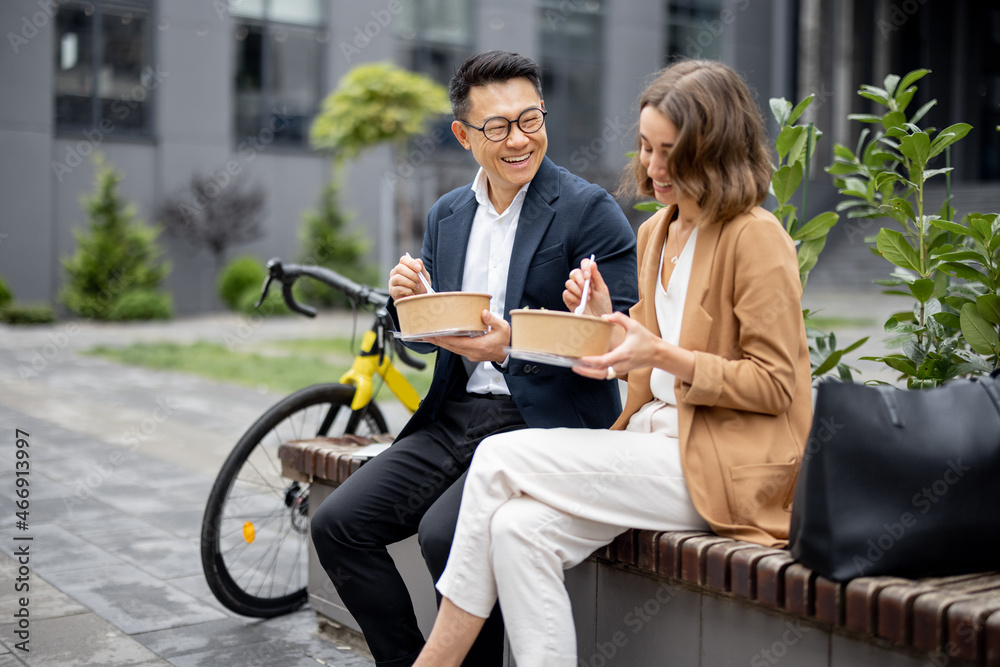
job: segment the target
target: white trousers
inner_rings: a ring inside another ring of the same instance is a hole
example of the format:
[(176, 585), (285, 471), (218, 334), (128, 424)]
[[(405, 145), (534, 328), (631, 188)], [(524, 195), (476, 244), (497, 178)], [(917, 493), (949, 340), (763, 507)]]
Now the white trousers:
[(498, 598), (511, 645), (518, 667), (577, 667), (576, 635), (563, 570), (578, 564), (629, 528), (664, 530), (709, 529), (694, 508), (682, 472), (677, 439), (660, 433), (577, 429), (527, 429), (489, 437), (477, 449), (465, 484), (458, 523), (447, 567), (436, 588), (460, 608), (478, 617), (487, 617)]

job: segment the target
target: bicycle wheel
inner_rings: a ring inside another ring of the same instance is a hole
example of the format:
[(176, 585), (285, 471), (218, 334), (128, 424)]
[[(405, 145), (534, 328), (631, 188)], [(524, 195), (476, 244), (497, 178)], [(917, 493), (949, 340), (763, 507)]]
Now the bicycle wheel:
[(387, 433), (386, 422), (374, 402), (354, 413), (350, 407), (355, 387), (341, 384), (325, 384), (308, 387), (283, 399), (256, 421), (240, 439), (224, 463), (209, 495), (201, 530), (201, 556), (206, 579), (216, 598), (227, 608), (242, 615), (266, 618), (294, 611), (307, 601), (308, 509), (309, 486), (282, 477), (278, 449), (283, 442), (320, 436), (337, 437), (346, 434), (368, 436)]

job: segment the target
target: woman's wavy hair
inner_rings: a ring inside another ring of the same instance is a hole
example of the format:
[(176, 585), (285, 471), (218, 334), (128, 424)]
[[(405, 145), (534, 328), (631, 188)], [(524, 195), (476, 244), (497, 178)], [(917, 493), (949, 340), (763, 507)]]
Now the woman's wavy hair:
[[(763, 119), (745, 83), (737, 73), (721, 62), (704, 60), (679, 61), (659, 72), (640, 97), (639, 110), (651, 105), (665, 115), (678, 130), (677, 140), (668, 157), (667, 165), (674, 188), (698, 202), (706, 220), (725, 222), (761, 203), (767, 195), (771, 176), (770, 153)], [(625, 170), (619, 191), (620, 195), (654, 196), (651, 180), (640, 162), (638, 152), (640, 141), (637, 131), (637, 152)]]

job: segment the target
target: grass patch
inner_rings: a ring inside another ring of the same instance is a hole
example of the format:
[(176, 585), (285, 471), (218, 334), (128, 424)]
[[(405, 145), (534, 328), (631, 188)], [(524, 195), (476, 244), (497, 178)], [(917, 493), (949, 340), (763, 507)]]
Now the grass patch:
[[(349, 368), (353, 358), (349, 339), (296, 340), (261, 343), (245, 350), (231, 350), (221, 344), (202, 342), (188, 344), (166, 343), (139, 343), (124, 347), (98, 346), (85, 352), (121, 363), (157, 369), (188, 373), (213, 380), (281, 393), (289, 393), (313, 384), (335, 382)], [(399, 363), (398, 367), (422, 397), (430, 386), (432, 364), (428, 362), (428, 368), (419, 372)], [(390, 391), (386, 387), (378, 393), (378, 400), (396, 400)], [(376, 377), (376, 389), (382, 380)]]

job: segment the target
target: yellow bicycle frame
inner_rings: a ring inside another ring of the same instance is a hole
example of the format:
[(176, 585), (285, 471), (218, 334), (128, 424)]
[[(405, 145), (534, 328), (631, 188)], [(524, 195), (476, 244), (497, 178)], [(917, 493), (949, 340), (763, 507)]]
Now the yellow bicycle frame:
[(409, 382), (393, 365), (388, 354), (383, 355), (383, 363), (379, 364), (377, 354), (371, 353), (376, 341), (376, 333), (368, 330), (362, 338), (361, 350), (355, 358), (351, 368), (340, 377), (339, 383), (353, 385), (356, 389), (351, 405), (352, 410), (357, 410), (365, 406), (372, 400), (373, 390), (373, 378), (376, 373), (382, 377), (391, 391), (410, 412), (414, 412), (420, 404), (420, 396)]

